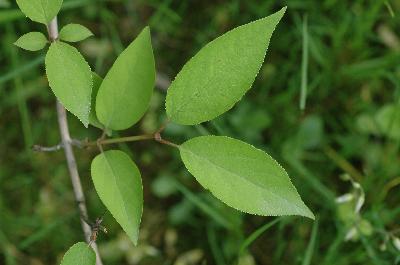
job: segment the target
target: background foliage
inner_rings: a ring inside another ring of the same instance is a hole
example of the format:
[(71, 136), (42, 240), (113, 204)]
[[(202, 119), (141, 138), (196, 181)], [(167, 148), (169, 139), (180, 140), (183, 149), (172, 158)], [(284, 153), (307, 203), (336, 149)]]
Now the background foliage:
[[(399, 157), (400, 121), (398, 110), (400, 91), (400, 43), (398, 34), (400, 26), (400, 1), (361, 0), (347, 1), (334, 0), (242, 1), (174, 1), (170, 0), (124, 1), (65, 0), (59, 24), (80, 23), (88, 27), (95, 35), (78, 46), (96, 72), (103, 77), (117, 56), (146, 25), (150, 25), (157, 69), (164, 76), (174, 77), (185, 62), (207, 42), (234, 27), (265, 16), (287, 5), (288, 10), (272, 38), (266, 61), (254, 86), (243, 100), (223, 117), (196, 127), (171, 125), (167, 128), (165, 137), (180, 143), (193, 136), (212, 134), (228, 135), (245, 141), (265, 150), (286, 168), (304, 201), (318, 217), (316, 223), (301, 217), (284, 217), (250, 245), (249, 252), (243, 251), (241, 264), (399, 264), (400, 252), (389, 243), (385, 252), (381, 250), (385, 232), (399, 229), (400, 211), (400, 168)], [(12, 1), (0, 0), (0, 70), (0, 264), (56, 264), (70, 246), (82, 239), (79, 217), (65, 163), (63, 153), (33, 153), (29, 148), (34, 144), (53, 145), (59, 143), (54, 97), (49, 90), (43, 68), (44, 54), (24, 52), (11, 44), (27, 31), (45, 31), (40, 25), (27, 22)], [(178, 152), (151, 142), (140, 142), (119, 146), (136, 160), (141, 169), (144, 187), (144, 210), (138, 247), (134, 248), (119, 226), (106, 213), (104, 223), (109, 231), (109, 235), (101, 235), (98, 242), (106, 264), (231, 264), (236, 260), (241, 241), (259, 227), (275, 219), (246, 215), (225, 206), (198, 185), (180, 163)], [(153, 94), (150, 111), (135, 127), (123, 132), (129, 135), (154, 132), (165, 119), (165, 91), (159, 89)], [(90, 217), (94, 219), (104, 212), (90, 179), (90, 162), (97, 150), (76, 150), (81, 175), (87, 197)], [(337, 204), (334, 198), (355, 190), (350, 183), (340, 178), (346, 172), (365, 189), (365, 203), (357, 218), (351, 204)], [(97, 139), (99, 131), (94, 128), (85, 129), (71, 114), (69, 120), (73, 137)], [(305, 112), (299, 109), (303, 66), (308, 66), (307, 97)], [(358, 236), (346, 241), (346, 236), (360, 215), (363, 221), (357, 223)], [(303, 52), (303, 40), (306, 35), (308, 43), (308, 54)]]

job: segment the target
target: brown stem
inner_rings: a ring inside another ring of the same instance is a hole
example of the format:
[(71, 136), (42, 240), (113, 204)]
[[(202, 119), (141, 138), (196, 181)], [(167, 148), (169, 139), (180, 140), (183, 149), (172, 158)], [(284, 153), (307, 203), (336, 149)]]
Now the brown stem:
[[(71, 143), (72, 142), (69, 131), (67, 120), (67, 115), (66, 110), (61, 103), (57, 99), (57, 113), (60, 133), (62, 141), (62, 144), (67, 162), (69, 172), (74, 192), (75, 198), (78, 204), (82, 228), (84, 232), (86, 242), (90, 243), (90, 237), (92, 233), (91, 227), (84, 221), (87, 217), (87, 209), (84, 195), (78, 171), (77, 166), (76, 160), (74, 155)], [(55, 17), (48, 26), (49, 39), (52, 41), (56, 40), (58, 37), (58, 28), (57, 17)], [(103, 265), (102, 261), (98, 251), (97, 245), (95, 242), (91, 245), (96, 254), (96, 265)]]
[(63, 148), (63, 144), (61, 142), (60, 144), (53, 146), (48, 147), (39, 145), (33, 145), (31, 149), (36, 152), (54, 152), (59, 150)]
[(176, 144), (169, 141), (165, 140), (161, 137), (161, 133), (160, 132), (156, 132), (154, 135), (154, 139), (158, 142), (162, 144), (168, 145), (174, 147), (178, 148), (179, 146)]
[[(160, 143), (165, 144), (172, 146), (177, 147), (178, 145), (163, 139), (162, 140), (161, 134), (159, 129), (155, 134), (143, 135), (132, 136), (116, 138), (106, 139), (100, 138), (95, 141), (80, 140), (74, 139), (70, 139), (70, 145), (80, 148), (83, 148), (95, 146), (112, 144), (130, 142), (140, 141), (147, 140), (154, 140)], [(64, 143), (60, 143), (54, 146), (46, 146), (36, 145), (32, 146), (32, 150), (36, 152), (54, 152), (64, 148)]]
[(154, 139), (154, 136), (152, 135), (140, 135), (136, 136), (131, 136), (118, 138), (104, 139), (97, 141), (87, 142), (82, 144), (82, 146), (96, 146), (98, 143), (102, 145), (112, 144), (117, 143), (130, 142), (146, 140)]

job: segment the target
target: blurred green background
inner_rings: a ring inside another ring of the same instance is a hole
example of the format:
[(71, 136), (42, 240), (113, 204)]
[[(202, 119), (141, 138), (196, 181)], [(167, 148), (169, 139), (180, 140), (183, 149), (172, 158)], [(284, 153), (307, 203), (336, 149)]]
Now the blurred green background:
[[(214, 38), (235, 27), (268, 15), (287, 5), (288, 9), (273, 36), (265, 62), (252, 89), (232, 110), (213, 121), (194, 127), (168, 125), (164, 137), (179, 143), (194, 136), (208, 134), (226, 135), (246, 141), (265, 150), (285, 167), (303, 199), (317, 216), (316, 222), (300, 217), (265, 217), (243, 214), (227, 207), (201, 188), (183, 167), (176, 150), (151, 142), (120, 144), (121, 148), (130, 154), (142, 171), (145, 201), (138, 248), (134, 247), (110, 214), (106, 214), (104, 222), (110, 233), (99, 235), (98, 243), (105, 264), (239, 264), (243, 265), (264, 264), (380, 264), (385, 265), (400, 264), (400, 241), (396, 243), (400, 229), (400, 0), (289, 0), (175, 1), (171, 0), (127, 1), (64, 0), (63, 9), (59, 15), (59, 24), (80, 23), (91, 29), (95, 36), (77, 45), (95, 71), (103, 77), (119, 53), (131, 42), (144, 26), (150, 24), (157, 68), (161, 78), (160, 86), (155, 91), (149, 111), (137, 126), (120, 134), (133, 135), (154, 132), (165, 120), (165, 85), (200, 48)], [(63, 152), (35, 153), (30, 150), (33, 144), (54, 145), (60, 142), (55, 107), (55, 98), (48, 87), (43, 64), (45, 52), (31, 53), (11, 45), (19, 36), (33, 30), (45, 32), (45, 28), (26, 19), (18, 10), (14, 1), (0, 0), (0, 264), (58, 264), (66, 250), (77, 241), (84, 241)], [(105, 209), (97, 196), (90, 179), (90, 163), (97, 150), (75, 150), (91, 219), (101, 216)], [(95, 128), (86, 129), (71, 114), (69, 120), (72, 137), (95, 139), (102, 133)], [(356, 204), (366, 198), (360, 211), (355, 211)], [(255, 231), (260, 232), (256, 240), (248, 236)], [(300, 110), (301, 102), (305, 103), (305, 110)]]

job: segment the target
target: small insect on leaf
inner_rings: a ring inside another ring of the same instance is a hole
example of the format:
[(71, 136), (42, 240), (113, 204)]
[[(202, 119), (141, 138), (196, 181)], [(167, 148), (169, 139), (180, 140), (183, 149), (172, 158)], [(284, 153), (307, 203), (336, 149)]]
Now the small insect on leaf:
[(102, 225), (103, 219), (104, 214), (100, 217), (96, 218), (95, 222), (94, 223), (84, 218), (83, 219), (91, 228), (92, 232), (90, 238), (89, 246), (94, 243), (97, 239), (99, 232), (100, 231), (104, 231), (102, 232), (107, 233), (107, 229)]

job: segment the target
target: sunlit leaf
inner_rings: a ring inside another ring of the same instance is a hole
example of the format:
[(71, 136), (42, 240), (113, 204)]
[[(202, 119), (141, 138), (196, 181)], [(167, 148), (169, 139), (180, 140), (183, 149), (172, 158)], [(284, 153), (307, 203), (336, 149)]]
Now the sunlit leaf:
[(269, 216), (292, 215), (299, 215), (314, 218), (313, 214), (302, 201), (285, 170), (271, 157), (263, 151), (241, 141), (227, 137), (221, 136), (203, 136), (194, 138), (186, 142), (179, 147), (182, 159), (186, 167), (203, 187), (210, 190), (213, 195), (228, 205), (234, 208), (248, 213)]
[(155, 67), (153, 53), (151, 43), (150, 31), (147, 26), (132, 43), (121, 53), (104, 79), (99, 89), (96, 100), (96, 114), (101, 123), (105, 125), (108, 129), (119, 130), (129, 128), (139, 120), (144, 114), (148, 107), (155, 81)]
[(46, 66), (46, 72), (50, 86), (57, 98), (65, 108), (79, 118), (86, 127), (88, 126), (91, 103), (92, 79), (92, 73), (90, 67), (78, 50), (68, 44), (57, 41), (52, 43), (46, 56), (45, 62)]
[(44, 34), (39, 32), (32, 32), (25, 34), (18, 39), (14, 44), (19, 47), (26, 50), (32, 51), (36, 51), (40, 50), (44, 48), (48, 42), (48, 41)]
[(264, 60), (271, 36), (276, 26), (282, 17), (286, 8), (270, 16), (236, 28), (226, 33), (208, 44), (203, 48), (182, 68), (169, 88), (166, 101), (166, 110), (168, 116), (173, 122), (186, 125), (192, 125), (213, 119), (232, 108), (235, 103), (239, 101), (250, 88), (256, 77)]
[(68, 24), (61, 29), (59, 36), (60, 39), (64, 41), (71, 42), (76, 42), (81, 41), (91, 36), (93, 36), (93, 33), (88, 29), (82, 25), (78, 24)]
[(33, 21), (45, 24), (48, 24), (58, 13), (62, 5), (63, 0), (16, 0), (17, 3), (22, 12)]

